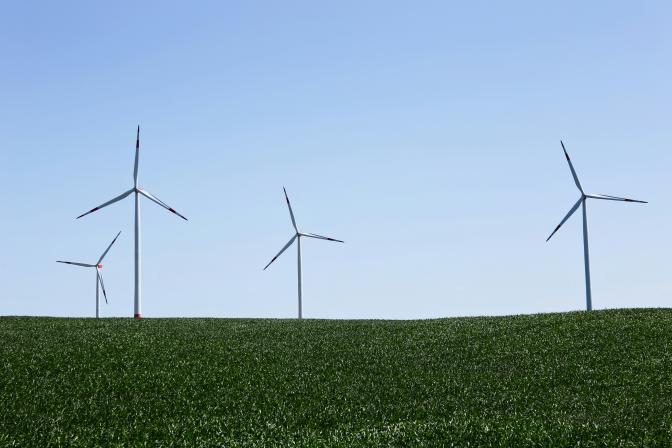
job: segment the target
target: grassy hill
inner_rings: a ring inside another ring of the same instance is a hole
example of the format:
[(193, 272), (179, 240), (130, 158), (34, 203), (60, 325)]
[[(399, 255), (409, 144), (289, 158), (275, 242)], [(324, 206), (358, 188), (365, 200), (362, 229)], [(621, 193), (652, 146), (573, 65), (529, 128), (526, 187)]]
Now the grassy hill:
[(199, 319), (108, 319), (0, 318), (0, 446), (112, 446), (116, 445), (233, 446), (613, 446), (672, 445), (672, 310), (620, 310), (596, 312), (485, 318), (458, 318), (418, 321), (358, 321)]

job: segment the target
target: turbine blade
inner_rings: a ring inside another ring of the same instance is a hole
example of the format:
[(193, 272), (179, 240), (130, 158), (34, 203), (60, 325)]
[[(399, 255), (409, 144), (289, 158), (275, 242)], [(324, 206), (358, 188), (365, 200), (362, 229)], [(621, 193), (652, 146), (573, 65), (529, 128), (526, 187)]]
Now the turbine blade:
[(565, 148), (564, 144), (561, 139), (561, 145), (568, 163), (577, 188), (583, 193), (583, 190), (577, 175), (570, 158)]
[(92, 264), (88, 264), (75, 262), (63, 261), (57, 260), (58, 263), (61, 263), (73, 265), (84, 267), (94, 267), (97, 265)]
[(169, 211), (177, 215), (183, 219), (188, 220), (187, 218), (179, 213), (167, 204), (159, 199), (158, 198), (147, 191), (138, 188), (138, 192), (152, 201)]
[(139, 124), (137, 128), (136, 143), (135, 161), (134, 166), (134, 185), (137, 186), (138, 171), (139, 163), (139, 145), (140, 147), (139, 139), (139, 135), (140, 129)]
[(560, 223), (546, 240), (548, 242), (551, 238), (561, 227), (571, 216), (578, 208), (581, 204), (584, 199), (583, 195), (570, 210)]
[(99, 269), (96, 269), (99, 282), (102, 289), (103, 294), (106, 304), (108, 304), (107, 295), (106, 297), (106, 292), (103, 280), (102, 274)]
[(328, 237), (315, 234), (311, 233), (301, 233), (302, 236), (330, 241), (344, 243), (344, 241)]
[(119, 231), (115, 238), (112, 241), (107, 248), (100, 257), (97, 263), (98, 264), (100, 264), (112, 246), (116, 241), (121, 233), (121, 231)]
[(625, 202), (644, 203), (649, 203), (646, 201), (638, 200), (634, 199), (618, 197), (614, 196), (599, 194), (587, 194), (586, 196), (590, 198), (606, 200), (619, 201)]
[(283, 187), (283, 189), (288, 207), (291, 219), (293, 226), (298, 233), (297, 223), (296, 225), (296, 223), (292, 208), (285, 187)]
[(107, 206), (119, 201), (123, 199), (129, 195), (135, 190), (131, 189), (114, 198), (113, 199), (102, 204), (79, 216), (75, 219), (78, 219), (96, 211), (97, 211)]
[(287, 248), (291, 246), (291, 245), (298, 236), (298, 234), (295, 234), (289, 241), (269, 263), (265, 266), (263, 270), (265, 270), (283, 253)]

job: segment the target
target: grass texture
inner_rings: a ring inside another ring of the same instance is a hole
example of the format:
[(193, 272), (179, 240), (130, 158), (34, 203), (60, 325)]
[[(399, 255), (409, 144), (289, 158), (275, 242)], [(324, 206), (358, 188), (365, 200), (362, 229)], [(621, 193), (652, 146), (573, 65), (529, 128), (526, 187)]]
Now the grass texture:
[(267, 447), (448, 446), (611, 446), (672, 446), (672, 310), (649, 309), (567, 313), (526, 316), (399, 321), (270, 320), (255, 319), (124, 319), (0, 318), (0, 446), (33, 447), (68, 446), (185, 446)]

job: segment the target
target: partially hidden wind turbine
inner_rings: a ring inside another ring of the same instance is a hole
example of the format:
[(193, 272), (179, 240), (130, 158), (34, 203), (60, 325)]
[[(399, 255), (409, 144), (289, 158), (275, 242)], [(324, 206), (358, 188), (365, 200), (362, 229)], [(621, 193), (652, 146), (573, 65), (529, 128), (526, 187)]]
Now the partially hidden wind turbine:
[(187, 219), (168, 205), (147, 191), (138, 186), (139, 152), (139, 135), (140, 129), (138, 125), (137, 132), (134, 171), (133, 175), (134, 181), (133, 188), (77, 217), (78, 219), (121, 200), (134, 193), (135, 199), (135, 258), (134, 311), (134, 316), (137, 320), (141, 318), (141, 260), (140, 227), (140, 195), (144, 196), (148, 199), (185, 220)]
[(302, 283), (301, 260), (301, 237), (305, 237), (343, 243), (344, 241), (311, 233), (303, 233), (299, 231), (286, 190), (283, 188), (292, 223), (295, 230), (295, 234), (273, 259), (264, 267), (264, 271), (287, 249), (296, 241), (297, 243), (297, 254), (298, 276), (298, 318), (302, 320)]
[(121, 233), (120, 231), (99, 258), (95, 264), (91, 264), (75, 262), (57, 260), (58, 263), (61, 263), (96, 269), (96, 318), (99, 318), (99, 287), (102, 288), (103, 295), (106, 303), (108, 303), (101, 270), (103, 267), (102, 262), (104, 258)]
[(581, 205), (583, 216), (583, 236), (585, 275), (586, 301), (586, 307), (587, 311), (592, 311), (592, 302), (589, 259), (588, 230), (586, 203), (587, 199), (595, 199), (615, 201), (639, 203), (648, 203), (645, 201), (600, 194), (589, 194), (584, 192), (572, 163), (562, 141), (561, 145), (573, 177), (575, 183), (581, 194), (581, 196), (547, 239), (547, 243), (551, 238)]

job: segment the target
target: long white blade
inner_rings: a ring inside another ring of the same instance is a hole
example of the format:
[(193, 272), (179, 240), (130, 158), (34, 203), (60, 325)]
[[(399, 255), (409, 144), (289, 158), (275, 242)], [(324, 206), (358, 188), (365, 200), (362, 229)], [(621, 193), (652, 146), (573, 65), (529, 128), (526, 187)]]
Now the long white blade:
[(311, 233), (301, 233), (301, 235), (312, 238), (320, 239), (330, 241), (344, 243), (344, 241), (328, 237), (315, 234)]
[(289, 210), (290, 215), (293, 226), (298, 233), (298, 229), (297, 226), (293, 212), (287, 193), (285, 188), (283, 186), (283, 190), (285, 195), (286, 200)]
[(75, 219), (78, 219), (89, 214), (94, 212), (123, 199), (129, 195), (135, 190), (131, 189), (114, 198), (113, 199), (102, 204), (79, 216)]
[(75, 262), (63, 261), (57, 260), (58, 263), (61, 263), (73, 265), (85, 267), (94, 267), (97, 265), (92, 264), (88, 264)]
[(183, 219), (188, 221), (188, 219), (179, 213), (167, 204), (162, 201), (150, 193), (144, 190), (138, 188), (138, 192), (157, 204), (169, 211), (177, 215)]
[(121, 231), (119, 231), (115, 238), (112, 241), (107, 248), (100, 257), (97, 263), (98, 264), (100, 264), (103, 260), (106, 255), (112, 246), (116, 241), (121, 233)]
[(265, 270), (292, 244), (296, 238), (297, 238), (298, 234), (295, 234), (289, 241), (269, 263), (265, 266), (263, 270)]
[(98, 268), (97, 271), (97, 275), (104, 297), (106, 304), (108, 304), (107, 295), (106, 297), (106, 292), (103, 280), (102, 274)]
[(548, 242), (551, 238), (561, 227), (571, 216), (578, 208), (581, 204), (584, 199), (583, 195), (570, 210), (560, 223), (546, 240)]
[(561, 145), (568, 163), (577, 188), (583, 193), (583, 190), (575, 170), (568, 154), (564, 146), (564, 144), (561, 140)]
[(598, 199), (606, 200), (619, 201), (627, 202), (642, 203), (649, 203), (646, 201), (638, 200), (634, 199), (618, 197), (614, 196), (599, 194), (587, 194), (586, 196), (591, 198)]
[(134, 184), (137, 188), (138, 169), (139, 165), (139, 135), (140, 129), (139, 124), (137, 128), (136, 143), (135, 161), (134, 166)]

